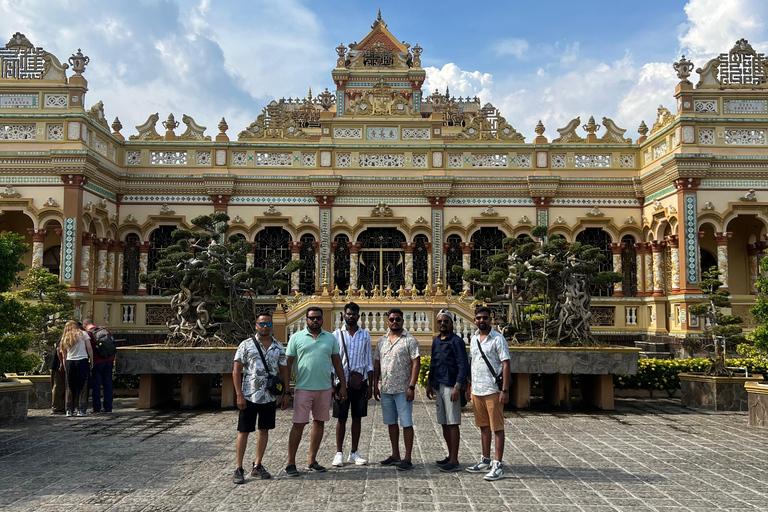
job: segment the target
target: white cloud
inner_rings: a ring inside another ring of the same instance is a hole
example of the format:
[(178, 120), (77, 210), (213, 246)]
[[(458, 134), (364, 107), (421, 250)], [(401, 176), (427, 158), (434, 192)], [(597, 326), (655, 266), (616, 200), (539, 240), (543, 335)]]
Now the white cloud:
[(765, 33), (768, 16), (768, 3), (763, 0), (689, 0), (684, 9), (689, 21), (684, 25), (679, 41), (683, 50), (688, 52), (689, 57), (702, 60), (696, 65), (703, 65), (708, 58), (731, 49), (736, 40), (747, 37), (756, 49), (766, 47)]
[(509, 38), (498, 41), (493, 47), (494, 52), (498, 55), (512, 55), (520, 59), (524, 59), (525, 55), (529, 48), (528, 42), (522, 39), (514, 38)]
[(427, 76), (423, 89), (425, 95), (430, 95), (436, 88), (442, 94), (448, 86), (452, 96), (472, 97), (477, 96), (483, 101), (489, 101), (490, 91), (493, 86), (493, 76), (488, 73), (484, 73), (477, 71), (467, 71), (461, 70), (455, 63), (448, 63), (441, 68), (429, 67), (425, 68)]

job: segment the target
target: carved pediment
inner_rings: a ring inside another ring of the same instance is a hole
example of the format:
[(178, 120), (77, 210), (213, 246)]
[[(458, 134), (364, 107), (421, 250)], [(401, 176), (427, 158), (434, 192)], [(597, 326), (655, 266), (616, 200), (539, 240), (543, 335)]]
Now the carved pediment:
[(189, 140), (210, 141), (212, 137), (203, 135), (207, 127), (198, 125), (190, 115), (183, 114), (182, 121), (186, 126), (186, 131), (176, 138), (183, 140)]
[(504, 140), (524, 142), (524, 137), (512, 127), (493, 105), (488, 103), (477, 112), (465, 125), (458, 137), (470, 140)]
[(295, 104), (291, 98), (288, 100), (272, 101), (245, 130), (238, 134), (238, 140), (261, 139), (305, 139), (309, 136), (303, 131), (302, 127), (313, 126), (317, 124), (319, 120), (320, 104), (312, 99), (310, 90), (309, 98), (302, 103), (297, 97)]
[(156, 125), (159, 119), (159, 113), (156, 113), (149, 116), (146, 122), (141, 125), (136, 126), (138, 133), (137, 135), (131, 135), (128, 140), (162, 140), (162, 137), (156, 132)]
[(93, 120), (106, 129), (109, 130), (109, 126), (107, 121), (105, 117), (103, 101), (99, 101), (99, 102), (93, 105), (86, 113), (89, 118)]
[(66, 81), (65, 70), (69, 67), (67, 63), (62, 64), (54, 55), (46, 51), (41, 47), (36, 47), (28, 40), (24, 34), (17, 32), (11, 38), (4, 48), (0, 48), (0, 79), (17, 79), (22, 80), (29, 79)]
[(675, 117), (671, 114), (669, 110), (665, 108), (660, 104), (657, 110), (657, 117), (656, 121), (652, 127), (650, 134), (652, 135), (656, 132), (660, 130), (674, 122)]
[(583, 142), (586, 140), (579, 136), (576, 131), (580, 124), (580, 117), (577, 117), (569, 122), (565, 127), (557, 129), (560, 136), (552, 141), (554, 143), (564, 143)]
[(606, 129), (604, 134), (599, 140), (604, 143), (631, 143), (633, 139), (623, 137), (626, 130), (618, 127), (612, 119), (603, 116), (602, 120), (602, 124)]

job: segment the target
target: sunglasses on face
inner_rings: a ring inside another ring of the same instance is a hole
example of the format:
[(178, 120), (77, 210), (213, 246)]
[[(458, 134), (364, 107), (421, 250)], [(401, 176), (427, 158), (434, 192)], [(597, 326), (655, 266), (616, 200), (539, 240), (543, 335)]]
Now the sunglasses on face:
[(476, 316), (475, 319), (478, 320), (487, 320), (490, 318), (487, 316)]
[(313, 322), (322, 320), (323, 317), (321, 316), (315, 316), (309, 317), (310, 316), (306, 317), (307, 321)]
[(260, 322), (257, 324), (261, 327), (272, 327), (273, 325), (273, 323), (271, 322)]
[(449, 324), (453, 322), (450, 320), (444, 319), (440, 319), (442, 320), (437, 320), (437, 323), (440, 324)]
[(388, 318), (388, 321), (393, 323), (402, 322), (403, 319), (399, 317), (394, 317), (396, 318)]

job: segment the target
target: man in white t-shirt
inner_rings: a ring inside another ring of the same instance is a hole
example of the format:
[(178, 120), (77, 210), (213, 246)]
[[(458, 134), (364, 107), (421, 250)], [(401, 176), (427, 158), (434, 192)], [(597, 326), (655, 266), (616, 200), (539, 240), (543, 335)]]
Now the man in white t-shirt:
[[(466, 398), (472, 401), (476, 426), (481, 429), (482, 457), (479, 463), (465, 469), (472, 473), (486, 472), (485, 480), (497, 480), (504, 477), (502, 461), (505, 439), (503, 411), (504, 405), (508, 403), (509, 397), (510, 368), (508, 344), (504, 336), (490, 327), (491, 315), (490, 309), (481, 305), (475, 311), (474, 322), (478, 329), (470, 341), (470, 360), (471, 382), (466, 391)], [(493, 432), (495, 443), (494, 460), (490, 459), (491, 432)]]

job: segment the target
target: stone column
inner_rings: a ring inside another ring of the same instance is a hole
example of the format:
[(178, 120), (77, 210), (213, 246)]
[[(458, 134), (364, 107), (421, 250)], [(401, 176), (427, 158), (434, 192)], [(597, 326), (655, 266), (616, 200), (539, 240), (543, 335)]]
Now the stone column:
[(728, 281), (728, 240), (732, 237), (732, 232), (717, 232), (713, 235), (717, 245), (717, 253), (718, 269), (721, 273), (720, 278), (723, 290), (729, 288)]
[[(296, 271), (290, 274), (290, 293), (294, 295), (299, 292), (300, 286), (300, 272)], [(300, 259), (300, 253), (302, 242), (298, 241), (290, 241), (289, 244), (291, 252), (291, 260), (294, 261)]]
[(91, 281), (92, 257), (93, 253), (92, 249), (93, 235), (88, 232), (82, 232), (81, 251), (80, 282), (82, 289), (86, 292), (90, 291)]
[[(324, 244), (318, 241), (314, 241), (312, 244), (315, 254), (315, 290), (318, 295), (323, 292), (323, 281), (330, 286), (331, 276), (324, 273), (329, 271), (329, 265), (322, 265), (322, 255)], [(328, 245), (327, 250), (328, 254), (330, 255), (330, 245)], [(330, 256), (326, 259), (330, 262)]]
[(45, 238), (48, 232), (44, 229), (28, 228), (26, 229), (30, 233), (33, 243), (32, 260), (31, 268), (42, 268), (43, 263), (44, 243)]
[(98, 250), (97, 255), (97, 276), (96, 281), (97, 293), (103, 293), (107, 291), (108, 287), (107, 267), (108, 263), (108, 251), (110, 240), (105, 238), (96, 238), (96, 245)]
[(118, 259), (118, 252), (120, 248), (119, 242), (114, 241), (110, 241), (108, 250), (107, 271), (107, 287), (110, 294), (114, 294), (115, 292), (117, 280), (117, 271), (116, 266)]
[(679, 178), (674, 180), (674, 184), (677, 191), (677, 209), (680, 213), (680, 223), (678, 228), (679, 246), (682, 253), (680, 257), (681, 262), (680, 269), (680, 284), (681, 292), (685, 294), (696, 294), (701, 293), (698, 284), (700, 279), (699, 272), (699, 261), (698, 224), (697, 189), (700, 184), (700, 178)]
[(758, 256), (759, 252), (758, 244), (748, 244), (747, 247), (748, 263), (749, 285), (750, 294), (758, 294), (757, 285), (757, 281), (759, 269), (759, 261)]
[(651, 253), (651, 242), (645, 242), (645, 249), (645, 292), (646, 296), (653, 295), (653, 256)]
[[(150, 241), (143, 241), (138, 243), (139, 245), (139, 257), (140, 255), (139, 264), (139, 275), (146, 275), (148, 271), (148, 254), (150, 250), (152, 242)], [(144, 296), (148, 295), (146, 285), (140, 281), (139, 286), (138, 296)]]
[[(322, 293), (322, 288), (321, 284), (326, 276), (326, 274), (330, 267), (331, 220), (332, 206), (336, 196), (329, 195), (315, 195), (319, 206), (319, 240), (315, 251), (316, 267), (316, 290)], [(330, 276), (328, 276), (330, 282)]]
[(671, 269), (671, 293), (678, 293), (680, 290), (680, 267), (678, 235), (671, 235), (666, 237), (666, 240), (670, 247)]
[[(470, 269), (471, 255), (471, 251), (475, 243), (469, 242), (461, 242), (462, 260), (462, 265), (465, 271)], [(463, 283), (463, 291), (471, 292), (471, 286), (469, 282), (465, 280)]]
[(84, 230), (82, 210), (83, 206), (83, 193), (87, 178), (82, 174), (72, 174), (60, 175), (64, 188), (63, 212), (64, 216), (61, 239), (62, 247), (61, 267), (60, 280), (72, 286), (75, 290), (80, 290), (80, 265), (81, 239), (80, 235)]
[(414, 247), (413, 242), (401, 242), (401, 245), (404, 251), (405, 255), (404, 259), (405, 265), (405, 290), (411, 290), (414, 284), (413, 263), (413, 253)]
[(247, 269), (251, 268), (254, 264), (254, 255), (256, 247), (256, 243), (255, 242), (251, 242), (251, 249), (247, 252), (246, 257), (246, 269)]
[(653, 291), (652, 296), (659, 297), (664, 295), (662, 286), (663, 280), (662, 255), (661, 252), (665, 243), (665, 242), (658, 240), (650, 241), (651, 246), (652, 256), (653, 286)]
[(644, 263), (644, 257), (646, 249), (645, 243), (635, 243), (634, 246), (636, 253), (636, 263), (637, 287), (638, 291), (637, 295), (638, 297), (646, 295), (646, 289), (644, 273), (645, 266)]
[[(622, 261), (622, 249), (624, 245), (623, 243), (611, 243), (613, 271), (620, 274), (623, 274)], [(613, 297), (623, 297), (623, 282), (619, 282), (613, 284), (614, 288)]]
[(358, 263), (359, 251), (361, 246), (361, 242), (347, 242), (350, 254), (350, 278), (350, 286), (352, 290), (358, 290)]
[(440, 277), (442, 282), (446, 283), (446, 275), (444, 265), (443, 241), (444, 211), (444, 205), (447, 197), (437, 196), (428, 197), (431, 207), (432, 248), (431, 253), (430, 277), (429, 282), (433, 285), (437, 282), (437, 278)]
[(115, 271), (116, 280), (115, 287), (115, 295), (123, 295), (123, 280), (124, 258), (124, 252), (127, 244), (123, 241), (116, 243), (117, 261)]

